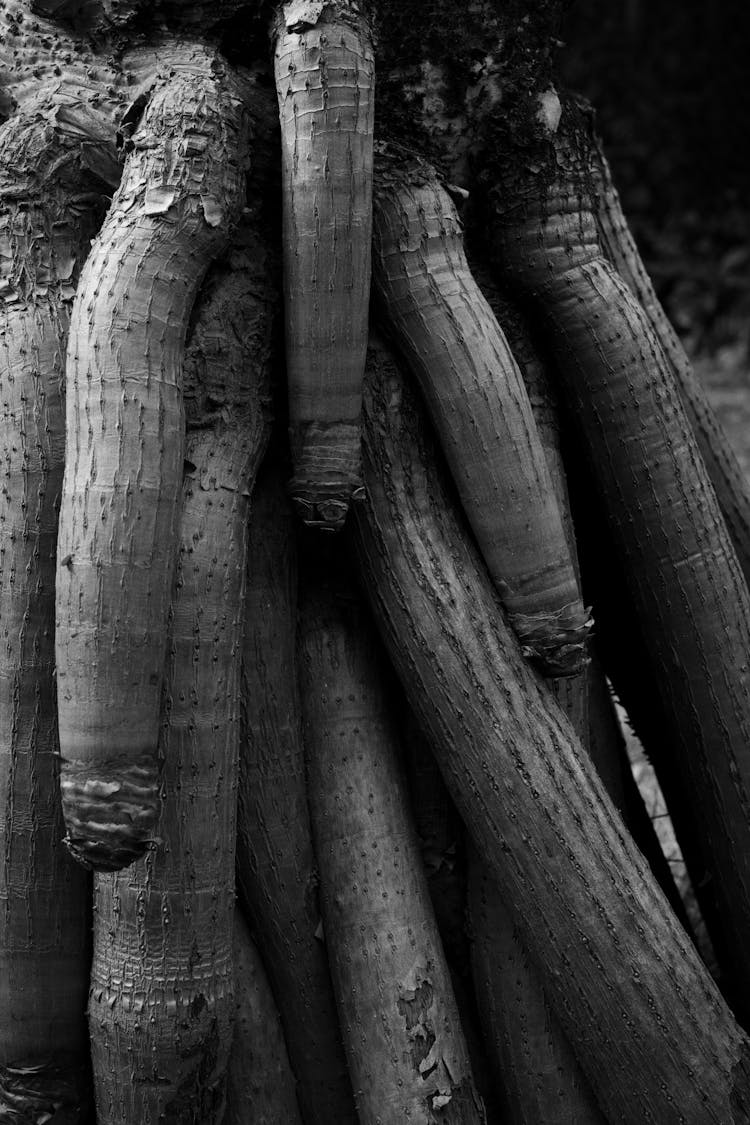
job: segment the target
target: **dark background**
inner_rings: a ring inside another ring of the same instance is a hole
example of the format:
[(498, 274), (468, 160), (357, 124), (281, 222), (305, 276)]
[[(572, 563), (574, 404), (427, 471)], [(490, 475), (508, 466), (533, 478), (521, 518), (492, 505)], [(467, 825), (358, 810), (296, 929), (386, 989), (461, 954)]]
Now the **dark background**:
[(563, 27), (559, 61), (564, 85), (588, 96), (598, 111), (599, 126), (622, 200), (642, 253), (669, 314), (692, 354), (715, 365), (714, 375), (747, 373), (750, 336), (750, 4), (745, 0), (613, 0), (578, 0), (570, 6)]

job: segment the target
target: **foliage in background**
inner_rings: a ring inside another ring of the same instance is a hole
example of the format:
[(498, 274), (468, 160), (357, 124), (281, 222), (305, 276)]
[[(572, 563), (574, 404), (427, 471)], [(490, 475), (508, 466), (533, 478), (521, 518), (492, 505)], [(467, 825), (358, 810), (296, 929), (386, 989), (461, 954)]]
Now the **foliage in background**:
[(677, 6), (669, 0), (621, 0), (613, 5), (602, 5), (593, 0), (576, 0), (566, 17), (560, 61), (566, 85), (585, 94), (597, 108), (599, 125), (619, 192), (649, 270), (672, 321), (692, 354), (712, 357), (712, 379), (747, 373), (750, 338), (750, 154), (746, 141), (750, 104), (750, 87), (746, 81), (747, 45), (750, 40), (750, 7), (739, 0), (726, 0), (720, 5), (700, 4), (695, 0)]

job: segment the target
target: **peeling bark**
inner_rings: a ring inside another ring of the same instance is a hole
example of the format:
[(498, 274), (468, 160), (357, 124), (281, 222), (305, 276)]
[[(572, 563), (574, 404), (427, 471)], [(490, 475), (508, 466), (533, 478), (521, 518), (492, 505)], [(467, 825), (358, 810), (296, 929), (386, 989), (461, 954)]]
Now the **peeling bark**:
[(170, 613), (168, 672), (161, 741), (164, 795), (155, 849), (125, 872), (96, 876), (94, 951), (89, 1010), (99, 1125), (122, 1122), (218, 1125), (223, 1120), (225, 1075), (231, 1043), (234, 1012), (232, 947), (239, 728), (239, 660), (243, 627), (249, 497), (269, 433), (267, 410), (271, 334), (268, 322), (274, 299), (265, 271), (268, 254), (251, 213), (224, 268), (216, 270), (205, 288), (185, 362), (187, 386), (203, 382), (203, 403), (223, 391), (224, 401), (213, 417), (203, 409), (189, 417), (177, 572)]
[(307, 590), (301, 606), (299, 656), (311, 811), (320, 870), (325, 929), (343, 1034), (361, 1124), (374, 1125), (383, 1120), (407, 1120), (422, 1124), (484, 1122), (484, 1111), (474, 1088), (467, 1051), (407, 807), (403, 779), (398, 768), (395, 736), (382, 672), (368, 624), (347, 583), (326, 563), (327, 577)]
[(262, 471), (254, 497), (251, 521), (243, 656), (241, 741), (237, 868), (238, 891), (263, 957), (279, 1008), (298, 1085), (298, 1097), (307, 1125), (355, 1122), (354, 1102), (340, 1034), (321, 923), (318, 896), (318, 877), (307, 798), (300, 709), (296, 678), (295, 636), (297, 601), (297, 557), (291, 508), (284, 494), (281, 465), (270, 460)]
[(747, 1119), (736, 1113), (729, 1087), (747, 1044), (634, 845), (623, 830), (599, 780), (565, 720), (508, 635), (489, 583), (454, 513), (455, 504), (434, 467), (434, 449), (415, 404), (388, 354), (373, 348), (365, 395), (364, 466), (368, 499), (357, 513), (355, 541), (365, 589), (405, 692), (433, 743), (443, 774), (478, 849), (493, 869), (518, 930), (605, 1114), (615, 1121), (637, 1122), (649, 1115), (661, 1122), (723, 1123)]
[(61, 509), (57, 574), (57, 662), (63, 805), (72, 855), (102, 871), (121, 868), (143, 854), (152, 839), (158, 811), (157, 743), (168, 607), (175, 560), (175, 544), (184, 455), (181, 371), (185, 329), (197, 288), (211, 260), (225, 245), (243, 204), (247, 128), (240, 85), (212, 51), (187, 44), (175, 51), (170, 68), (157, 82), (134, 135), (121, 185), (83, 272), (73, 310), (68, 351), (67, 456)]
[(329, 0), (325, 3), (283, 3), (276, 18), (275, 69), (282, 135), (282, 187), (287, 367), (293, 476), (289, 486), (292, 500), (306, 524), (335, 529), (343, 525), (350, 499), (361, 491), (360, 448), (360, 418), (369, 306), (372, 212), (373, 110), (374, 61), (369, 26), (358, 0)]
[[(13, 111), (24, 112), (29, 104), (43, 96), (50, 102), (60, 98), (78, 110), (110, 118), (114, 127), (118, 111), (128, 96), (129, 72), (111, 57), (95, 54), (91, 45), (56, 24), (51, 2), (48, 6), (53, 19), (35, 18), (29, 0), (0, 0), (0, 116), (9, 116)], [(98, 153), (111, 165), (112, 161), (107, 148), (82, 138), (82, 157), (85, 165)], [(118, 183), (119, 170), (112, 184)]]

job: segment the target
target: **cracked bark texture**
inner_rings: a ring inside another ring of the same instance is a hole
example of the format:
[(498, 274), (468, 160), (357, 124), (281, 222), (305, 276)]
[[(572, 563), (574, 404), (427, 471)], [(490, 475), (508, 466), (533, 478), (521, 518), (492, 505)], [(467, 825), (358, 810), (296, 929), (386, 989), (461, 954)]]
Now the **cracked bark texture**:
[(420, 859), (415, 831), (409, 815), (384, 674), (369, 623), (343, 573), (326, 559), (306, 586), (300, 608), (299, 663), (310, 803), (320, 871), (325, 931), (347, 1056), (361, 1125), (387, 1120), (407, 1120), (429, 1125), (441, 1122), (480, 1123), (486, 1119), (473, 1083), (467, 1050)]
[(56, 642), (63, 806), (71, 852), (81, 861), (104, 871), (122, 868), (143, 854), (152, 839), (158, 812), (157, 744), (168, 607), (173, 574), (184, 452), (184, 421), (180, 382), (185, 330), (197, 289), (210, 262), (225, 245), (243, 204), (247, 130), (240, 83), (213, 51), (186, 42), (175, 49), (167, 69), (158, 78), (134, 134), (121, 185), (83, 271), (72, 313), (67, 364), (67, 452), (58, 542)]
[(296, 674), (297, 556), (292, 511), (283, 488), (284, 467), (271, 455), (262, 469), (254, 496), (251, 522), (243, 651), (241, 745), (237, 853), (237, 888), (260, 949), (279, 1008), (298, 1085), (298, 1098), (306, 1122), (327, 1125), (331, 1121), (354, 1124), (356, 1117), (321, 926), (317, 868), (308, 807), (300, 708)]
[(558, 505), (523, 380), (499, 325), (468, 268), (457, 211), (429, 166), (397, 151), (379, 153), (374, 210), (374, 281), (389, 329), (418, 379), (469, 520), (489, 570), (525, 652), (550, 676), (575, 675), (586, 662), (585, 647), (590, 621), (582, 603)]
[(360, 419), (369, 307), (372, 213), (373, 118), (374, 59), (369, 27), (362, 5), (354, 0), (329, 0), (325, 3), (297, 1), (279, 6), (275, 31), (275, 69), (282, 137), (282, 191), (287, 365), (290, 437), (293, 465), (290, 495), (305, 523), (336, 529), (344, 523), (350, 499), (361, 492)]
[(364, 586), (389, 653), (410, 702), (431, 739), (444, 777), (477, 848), (494, 870), (515, 925), (607, 1118), (635, 1123), (650, 1115), (661, 1122), (745, 1122), (747, 1042), (612, 808), (601, 783), (569, 725), (508, 634), (490, 583), (455, 513), (455, 500), (435, 466), (435, 450), (416, 405), (390, 355), (380, 346), (371, 350), (365, 397), (364, 468), (368, 500), (357, 513), (355, 543)]
[(240, 911), (236, 909), (234, 944), (236, 1011), (234, 1035), (229, 1064), (227, 1088), (227, 1110), (223, 1125), (304, 1125), (295, 1094), (296, 1082), (290, 1063), (279, 1014), (265, 971), (261, 957)]
[(88, 104), (89, 87), (60, 89), (44, 85), (0, 131), (0, 509), (0, 684), (0, 1055), (0, 1118), (11, 1122), (42, 1119), (58, 1110), (71, 1123), (85, 1120), (90, 1096), (84, 1010), (88, 971), (88, 882), (62, 844), (54, 666), (54, 590), (57, 525), (64, 456), (64, 359), (71, 304), (82, 264), (101, 218), (110, 186), (96, 174), (93, 152), (115, 177), (119, 171), (106, 116)]
[(646, 313), (601, 251), (587, 176), (587, 130), (569, 105), (559, 130), (548, 135), (548, 179), (496, 184), (489, 237), (497, 267), (533, 304), (544, 323), (568, 406), (585, 449), (591, 481), (597, 491), (626, 577), (631, 611), (640, 623), (652, 677), (660, 684), (671, 742), (678, 750), (693, 812), (693, 825), (713, 874), (726, 946), (742, 1010), (750, 1011), (750, 973), (746, 953), (750, 930), (750, 694), (750, 596), (669, 363)]
[(186, 386), (191, 390), (177, 570), (170, 612), (166, 696), (163, 709), (160, 750), (163, 772), (163, 799), (156, 844), (147, 857), (120, 873), (99, 874), (96, 878), (94, 948), (89, 1011), (99, 1121), (220, 1125), (225, 1110), (224, 1085), (234, 1018), (232, 945), (239, 734), (239, 665), (243, 625), (249, 503), (254, 477), (269, 436), (268, 404), (272, 333), (269, 322), (276, 299), (267, 272), (269, 253), (256, 213), (249, 209), (226, 261), (207, 278), (185, 360)]

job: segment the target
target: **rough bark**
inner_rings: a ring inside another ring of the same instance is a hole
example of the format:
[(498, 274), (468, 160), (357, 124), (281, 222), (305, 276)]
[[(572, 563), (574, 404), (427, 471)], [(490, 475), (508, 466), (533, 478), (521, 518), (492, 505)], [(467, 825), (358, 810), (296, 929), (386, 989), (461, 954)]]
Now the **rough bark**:
[(81, 267), (101, 217), (110, 185), (101, 181), (86, 158), (86, 149), (102, 153), (102, 163), (118, 168), (106, 116), (86, 105), (85, 90), (41, 88), (37, 99), (4, 126), (0, 135), (0, 460), (2, 464), (0, 585), (0, 929), (0, 1118), (9, 1121), (35, 1120), (59, 1106), (67, 1122), (84, 1121), (88, 1096), (88, 1058), (84, 1014), (88, 969), (88, 881), (63, 848), (58, 771), (59, 755), (54, 673), (54, 589), (57, 525), (64, 456), (64, 359), (71, 305)]
[[(472, 271), (501, 327), (522, 377), (529, 399), (541, 447), (544, 454), (572, 565), (575, 573), (578, 598), (582, 601), (580, 565), (561, 446), (560, 409), (555, 384), (534, 342), (532, 328), (518, 307), (501, 289), (481, 259), (482, 247), (476, 246), (470, 259)], [(584, 745), (588, 746), (589, 728), (589, 671), (588, 664), (575, 677), (551, 677), (549, 682), (554, 694)], [(590, 661), (590, 645), (586, 656)]]
[[(187, 443), (177, 571), (170, 615), (169, 652), (161, 744), (164, 796), (155, 849), (125, 872), (97, 875), (94, 958), (89, 1007), (99, 1123), (130, 1122), (218, 1125), (224, 1114), (224, 1079), (231, 1042), (233, 1014), (232, 942), (239, 730), (239, 658), (244, 620), (244, 590), (250, 490), (268, 437), (267, 401), (271, 335), (268, 322), (274, 299), (265, 271), (268, 255), (251, 212), (225, 267), (215, 272), (204, 292), (185, 363), (188, 386), (202, 385), (203, 394), (190, 397), (204, 408), (191, 411)], [(204, 406), (221, 392), (224, 400), (212, 416)]]
[(63, 803), (71, 852), (83, 862), (103, 870), (120, 868), (142, 855), (153, 835), (158, 809), (157, 743), (167, 621), (184, 454), (181, 370), (185, 330), (196, 291), (211, 259), (224, 247), (243, 203), (247, 129), (240, 84), (214, 53), (198, 45), (182, 44), (155, 85), (136, 130), (120, 187), (82, 275), (72, 313), (67, 371), (67, 452), (58, 544), (56, 641)]
[(356, 546), (365, 586), (390, 654), (411, 703), (431, 737), (444, 776), (478, 849), (492, 866), (524, 944), (605, 1113), (614, 1121), (637, 1122), (650, 1114), (659, 1121), (745, 1122), (747, 1041), (730, 1014), (635, 847), (624, 832), (600, 782), (567, 723), (506, 632), (496, 599), (454, 512), (454, 502), (434, 468), (434, 452), (415, 405), (386, 352), (374, 351), (366, 389), (364, 464), (368, 499), (356, 516)]
[(289, 3), (280, 6), (276, 25), (275, 68), (282, 136), (282, 187), (287, 370), (293, 475), (289, 488), (294, 503), (306, 523), (335, 529), (343, 524), (351, 497), (361, 492), (360, 447), (360, 413), (367, 335), (371, 261), (374, 58), (368, 23), (357, 0), (330, 0), (326, 3)]
[(586, 1078), (540, 984), (538, 970), (525, 953), (523, 943), (504, 904), (501, 889), (488, 864), (471, 849), (469, 861), (469, 892), (472, 944), (472, 962), (478, 1006), (501, 1103), (504, 1123), (515, 1125), (607, 1125)]
[(235, 913), (234, 949), (236, 1012), (234, 1036), (229, 1065), (227, 1088), (227, 1110), (223, 1125), (303, 1125), (295, 1093), (296, 1083), (290, 1064), (280, 1018), (259, 952), (238, 909)]
[(387, 1120), (409, 1120), (422, 1124), (484, 1122), (484, 1113), (473, 1084), (467, 1050), (419, 856), (416, 834), (409, 816), (386, 684), (369, 624), (347, 581), (328, 564), (326, 578), (311, 579), (301, 605), (299, 655), (310, 802), (320, 872), (324, 923), (345, 1046), (361, 1125)]
[(413, 816), (431, 900), (446, 957), (454, 975), (469, 977), (469, 946), (466, 931), (466, 846), (465, 829), (441, 777), (428, 741), (420, 730), (412, 713), (407, 709), (399, 724), (402, 732), (404, 767), (409, 789)]
[[(681, 921), (689, 929), (686, 913), (630, 769), (625, 747), (595, 643), (589, 647), (589, 662), (582, 676), (551, 681), (553, 692), (595, 765), (615, 806), (619, 811)], [(515, 303), (499, 290), (496, 280), (483, 271), (480, 275), (482, 287), (505, 332), (524, 379), (555, 492), (571, 554), (580, 583), (581, 571), (566, 468), (563, 456), (563, 430), (567, 421), (549, 361), (545, 362), (535, 344), (532, 326)], [(579, 502), (586, 503), (585, 477), (579, 482), (584, 490)]]
[[(493, 1069), (495, 1087), (502, 1101), (504, 1120), (517, 1125), (533, 1125), (537, 1122), (601, 1122), (601, 1113), (565, 1035), (548, 1002), (534, 967), (529, 961), (503, 900), (503, 893), (488, 863), (473, 847), (468, 850), (468, 906), (472, 971), (481, 1021)], [(560, 443), (559, 412), (553, 385), (545, 366), (532, 341), (529, 327), (520, 312), (479, 265), (481, 287), (505, 334), (527, 390), (576, 578), (576, 589), (580, 591), (580, 572)], [(592, 668), (589, 662), (576, 676), (549, 679), (550, 688), (584, 747), (588, 749), (589, 731), (588, 684)], [(609, 743), (598, 765), (599, 773), (613, 774)]]
[[(674, 743), (665, 708), (664, 693), (652, 674), (641, 626), (633, 610), (620, 559), (613, 545), (608, 527), (592, 497), (588, 468), (570, 455), (567, 462), (586, 593), (597, 610), (597, 650), (603, 666), (656, 772), (697, 899), (720, 965), (723, 969), (721, 987), (735, 1005), (731, 984), (731, 969), (723, 943), (723, 928), (708, 857), (704, 853), (705, 837), (696, 830), (689, 781), (681, 748)], [(592, 707), (592, 721), (603, 718), (611, 725), (612, 715), (595, 715)], [(639, 845), (645, 853), (644, 843), (639, 839)]]
[[(90, 44), (61, 28), (52, 20), (33, 17), (30, 0), (0, 0), (0, 117), (10, 116), (14, 111), (22, 112), (42, 96), (48, 99), (60, 96), (78, 109), (109, 117), (114, 128), (118, 112), (128, 98), (128, 69), (121, 60), (96, 54)], [(105, 166), (118, 168), (106, 146), (92, 145), (84, 141), (81, 154), (85, 164), (104, 159)], [(112, 185), (120, 176), (118, 169)]]
[(703, 460), (715, 491), (746, 580), (750, 581), (750, 489), (727, 436), (713, 410), (688, 357), (657, 296), (650, 278), (642, 261), (623, 211), (600, 140), (593, 133), (593, 120), (590, 119), (592, 134), (590, 151), (596, 222), (602, 250), (643, 308), (673, 372)]
[(468, 269), (456, 209), (428, 166), (397, 151), (379, 158), (374, 210), (374, 276), (376, 290), (398, 344), (418, 378), (458, 488), (459, 495), (491, 575), (525, 651), (550, 675), (575, 675), (585, 662), (585, 642), (589, 627), (550, 478), (522, 378), (495, 317)]
[(750, 596), (688, 419), (670, 365), (642, 307), (602, 253), (594, 220), (592, 195), (586, 183), (588, 133), (569, 106), (559, 131), (548, 134), (547, 177), (519, 183), (500, 183), (493, 198), (492, 241), (497, 267), (536, 305), (554, 350), (566, 401), (584, 444), (592, 483), (600, 495), (616, 549), (623, 562), (632, 610), (640, 623), (648, 655), (650, 673), (661, 686), (670, 737), (679, 750), (692, 805), (695, 833), (705, 839), (703, 847), (714, 877), (732, 969), (743, 1008), (750, 1004), (750, 969), (746, 955), (750, 929), (750, 683), (746, 656), (750, 648)]
[(321, 924), (318, 896), (318, 877), (307, 798), (300, 709), (296, 677), (295, 634), (297, 606), (297, 558), (292, 511), (284, 494), (282, 465), (270, 459), (262, 471), (254, 497), (251, 521), (243, 656), (240, 776), (237, 850), (237, 879), (239, 894), (259, 946), (279, 1006), (305, 1121), (325, 1125), (332, 1120), (343, 1124), (356, 1121), (353, 1098), (342, 1045)]

